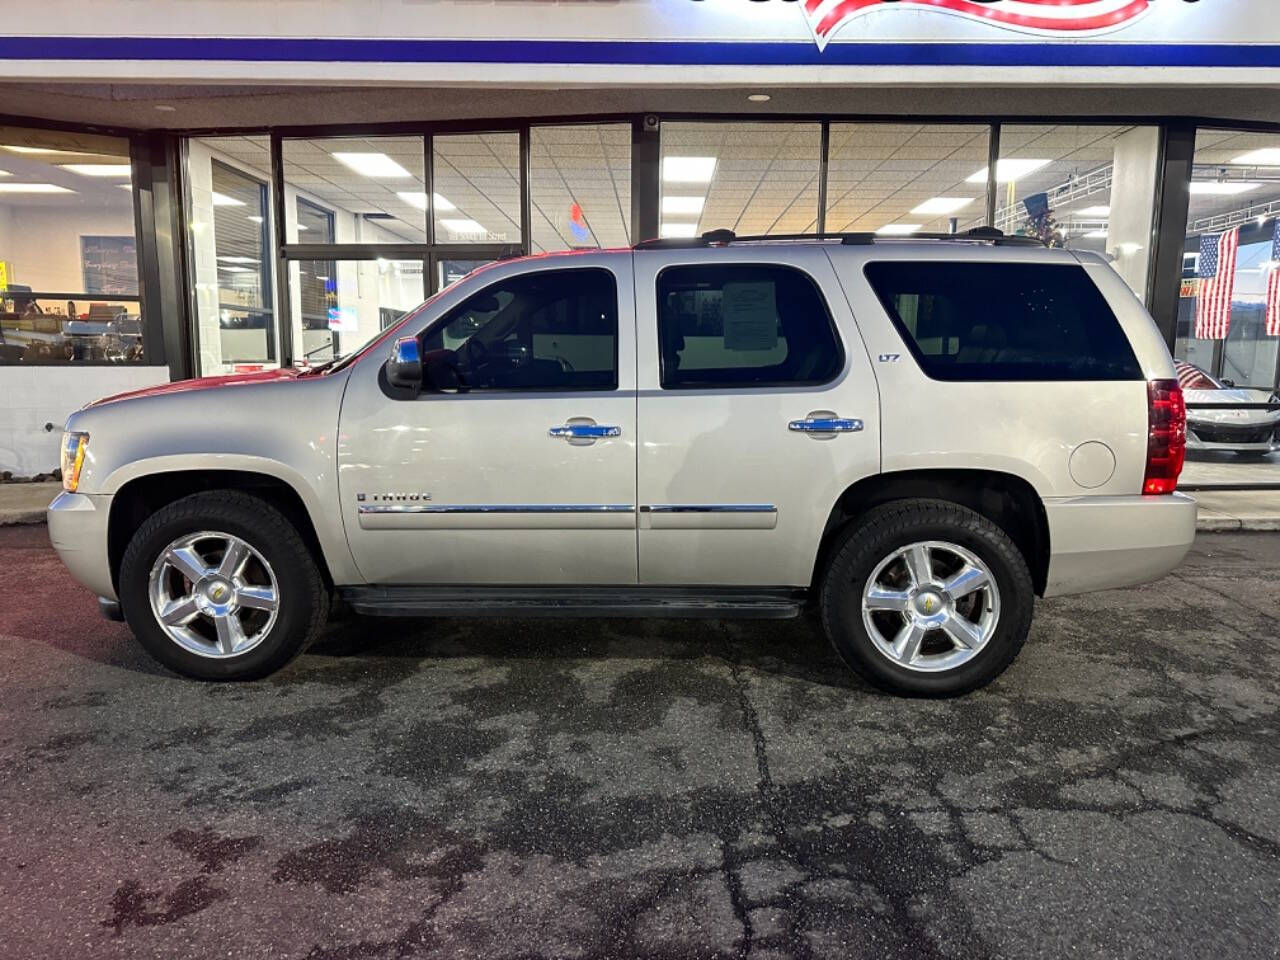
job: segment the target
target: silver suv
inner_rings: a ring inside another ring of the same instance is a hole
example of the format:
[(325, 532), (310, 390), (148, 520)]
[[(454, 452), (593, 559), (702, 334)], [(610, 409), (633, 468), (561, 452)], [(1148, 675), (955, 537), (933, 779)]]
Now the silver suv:
[(1126, 586), (1160, 577), (1179, 563), (1194, 538), (1196, 503), (1174, 492), (1185, 445), (1185, 414), (1171, 356), (1145, 309), (1103, 259), (977, 231), (956, 237), (891, 241), (861, 234), (818, 240), (741, 240), (731, 234), (497, 262), (439, 293), (366, 348), (327, 367), (182, 382), (98, 402), (70, 417), (64, 442), (65, 490), (48, 509), (50, 535), (68, 568), (169, 668), (200, 679), (256, 678), (279, 668), (318, 634), (336, 597), (363, 615), (790, 617), (812, 607), (842, 658), (870, 681), (900, 693), (951, 694), (978, 688), (1006, 669), (1027, 637), (1035, 598)]

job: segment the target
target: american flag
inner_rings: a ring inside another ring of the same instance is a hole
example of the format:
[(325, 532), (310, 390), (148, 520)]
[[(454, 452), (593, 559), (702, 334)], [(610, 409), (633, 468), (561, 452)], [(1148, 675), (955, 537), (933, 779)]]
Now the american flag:
[(1196, 339), (1225, 340), (1229, 332), (1232, 300), (1234, 292), (1236, 260), (1239, 243), (1239, 226), (1222, 234), (1202, 234), (1197, 274), (1202, 280), (1197, 298), (1195, 332)]
[(1267, 336), (1280, 336), (1280, 218), (1276, 219), (1271, 256), (1271, 263), (1267, 283), (1265, 323), (1265, 331)]
[(1053, 34), (1076, 34), (1113, 28), (1132, 20), (1150, 9), (1155, 0), (896, 0), (890, 4), (882, 0), (804, 0), (803, 7), (806, 19), (820, 48), (845, 24), (873, 10), (903, 9), (911, 6), (939, 11), (1029, 32)]

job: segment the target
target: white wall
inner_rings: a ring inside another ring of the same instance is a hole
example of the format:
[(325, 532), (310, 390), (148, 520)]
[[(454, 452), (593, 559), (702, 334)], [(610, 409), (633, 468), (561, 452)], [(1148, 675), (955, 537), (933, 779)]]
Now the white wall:
[(1140, 298), (1145, 298), (1151, 255), (1151, 247), (1159, 169), (1159, 129), (1153, 126), (1142, 126), (1131, 129), (1115, 140), (1110, 199), (1110, 212), (1106, 248), (1115, 258), (1113, 266)]
[[(169, 381), (167, 366), (122, 365), (116, 366), (0, 366), (0, 469), (22, 476), (51, 471), (59, 465), (61, 428), (70, 414), (91, 401), (114, 394)], [(51, 422), (56, 428), (50, 432), (45, 430), (45, 424)]]

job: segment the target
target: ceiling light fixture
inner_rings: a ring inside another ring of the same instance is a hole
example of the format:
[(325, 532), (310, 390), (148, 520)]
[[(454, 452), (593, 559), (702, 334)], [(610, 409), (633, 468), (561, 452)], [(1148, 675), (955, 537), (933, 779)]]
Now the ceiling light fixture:
[(240, 264), (259, 263), (256, 259), (243, 256), (233, 256), (225, 255), (216, 257), (217, 260), (224, 263)]
[(760, 93), (749, 94), (747, 98), (750, 102), (763, 103), (771, 100), (771, 95)]
[[(403, 201), (420, 210), (426, 211), (427, 206), (427, 200), (425, 191), (401, 191), (396, 194)], [(456, 209), (455, 205), (439, 194), (433, 192), (432, 199), (435, 210), (442, 212), (448, 212)]]
[(973, 203), (973, 198), (941, 197), (935, 197), (921, 204), (910, 211), (913, 215), (930, 216), (944, 216), (954, 213)]
[(717, 162), (716, 157), (701, 157), (667, 156), (662, 160), (662, 173), (664, 182), (681, 183), (706, 183), (712, 180)]
[(1092, 230), (1082, 234), (1083, 237), (1089, 239), (1106, 239), (1109, 235), (1107, 230)]
[(892, 223), (883, 226), (876, 231), (877, 235), (890, 236), (904, 236), (912, 234), (920, 230), (922, 224)]
[(131, 167), (128, 163), (120, 164), (77, 163), (60, 165), (61, 169), (67, 170), (81, 175), (95, 177), (127, 177), (131, 175)]
[(176, 112), (177, 108), (174, 106), (166, 104), (158, 104), (153, 107), (156, 111), (169, 113)]
[(672, 223), (662, 222), (660, 229), (660, 237), (665, 238), (691, 238), (696, 235), (697, 227), (697, 223)]
[(665, 215), (695, 215), (700, 214), (705, 203), (705, 198), (700, 196), (663, 196), (662, 201), (661, 212)]
[[(1006, 183), (1018, 180), (1052, 163), (1051, 159), (1002, 158), (998, 161), (996, 169), (996, 183)], [(979, 184), (987, 182), (989, 168), (985, 167), (966, 179), (970, 183)]]
[(1254, 150), (1236, 157), (1230, 163), (1234, 165), (1280, 166), (1280, 147), (1271, 147)]
[(1196, 195), (1221, 196), (1231, 196), (1241, 194), (1256, 189), (1260, 184), (1251, 182), (1237, 181), (1192, 181), (1190, 185), (1190, 193)]
[(1089, 218), (1104, 218), (1109, 217), (1111, 208), (1106, 205), (1098, 205), (1096, 206), (1086, 207), (1074, 212), (1071, 216)]
[(215, 191), (211, 191), (211, 195), (212, 205), (216, 207), (242, 206), (246, 206), (245, 202), (230, 196)]
[(74, 191), (61, 186), (49, 183), (26, 183), (0, 182), (0, 192), (7, 193), (51, 194), (56, 193), (74, 193)]
[(37, 155), (70, 153), (72, 151), (67, 151), (50, 148), (15, 145), (5, 145), (3, 149), (19, 154), (28, 154)]
[(333, 152), (332, 156), (351, 169), (364, 176), (372, 178), (407, 178), (413, 176), (408, 170), (384, 153), (370, 152)]

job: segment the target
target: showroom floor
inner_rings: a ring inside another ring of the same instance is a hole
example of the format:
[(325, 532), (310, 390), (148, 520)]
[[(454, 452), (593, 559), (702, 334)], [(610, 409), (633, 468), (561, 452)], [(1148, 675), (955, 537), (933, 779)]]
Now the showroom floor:
[(1024, 654), (993, 687), (957, 701), (925, 702), (886, 698), (848, 676), (809, 621), (356, 621), (333, 628), (323, 642), (274, 678), (251, 685), (200, 685), (169, 675), (141, 654), (123, 626), (98, 619), (93, 598), (69, 582), (38, 526), (0, 528), (0, 948), (6, 957), (521, 957), (866, 957), (1263, 956), (1280, 936), (1280, 635), (1280, 536), (1203, 534), (1183, 568), (1155, 586), (1042, 603)]

